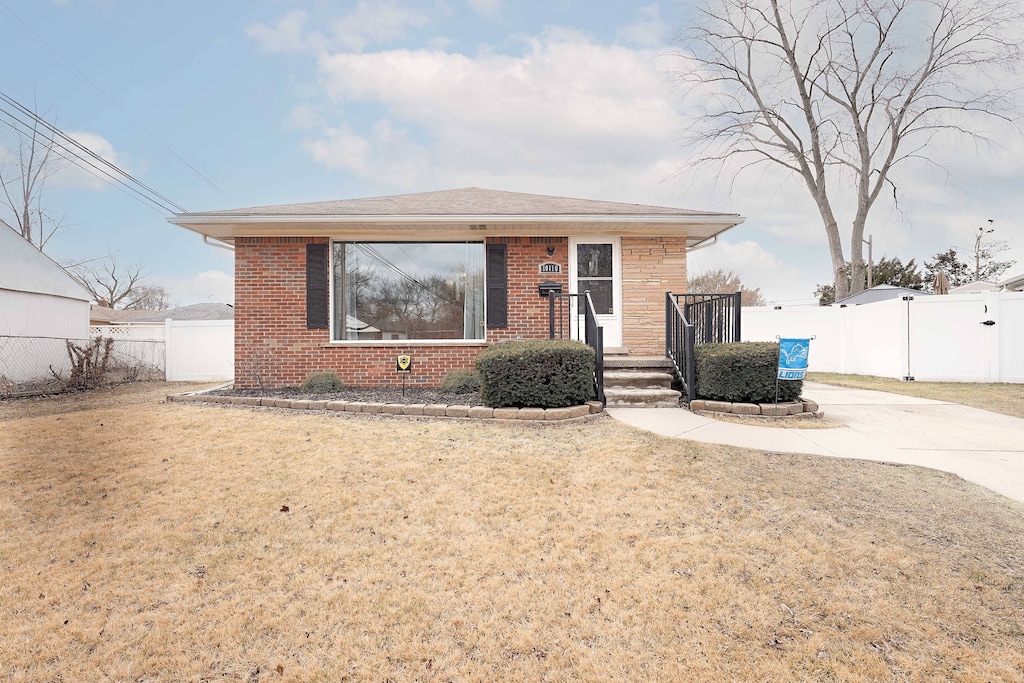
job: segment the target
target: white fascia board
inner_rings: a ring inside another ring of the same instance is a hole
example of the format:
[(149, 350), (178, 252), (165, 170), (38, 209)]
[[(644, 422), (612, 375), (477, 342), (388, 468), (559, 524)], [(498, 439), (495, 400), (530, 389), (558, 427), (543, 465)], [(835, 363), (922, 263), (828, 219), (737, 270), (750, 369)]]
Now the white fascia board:
[(488, 235), (512, 235), (593, 234), (674, 235), (677, 229), (685, 232), (688, 241), (695, 245), (745, 222), (743, 216), (715, 214), (665, 215), (568, 214), (562, 215), (371, 215), (261, 215), (257, 216), (182, 214), (167, 219), (171, 223), (205, 236), (232, 244), (236, 237), (303, 236), (325, 236), (342, 239), (374, 239), (389, 240), (403, 238), (427, 241), (434, 239), (479, 239)]

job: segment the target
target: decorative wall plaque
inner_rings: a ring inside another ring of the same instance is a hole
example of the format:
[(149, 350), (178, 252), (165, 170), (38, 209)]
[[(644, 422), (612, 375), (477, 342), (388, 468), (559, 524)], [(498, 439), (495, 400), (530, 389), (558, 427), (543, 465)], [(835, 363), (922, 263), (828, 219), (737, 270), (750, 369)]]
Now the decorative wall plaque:
[(562, 272), (562, 268), (560, 264), (553, 262), (547, 262), (540, 265), (539, 270), (540, 274), (559, 274)]

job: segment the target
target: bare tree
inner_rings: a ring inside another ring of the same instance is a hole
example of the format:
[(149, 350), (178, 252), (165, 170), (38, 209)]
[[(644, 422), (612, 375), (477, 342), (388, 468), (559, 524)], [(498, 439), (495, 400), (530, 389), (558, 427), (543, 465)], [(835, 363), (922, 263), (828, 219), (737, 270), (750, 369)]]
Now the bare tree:
[(688, 277), (687, 293), (730, 293), (741, 292), (741, 306), (767, 306), (767, 301), (759, 288), (747, 288), (741, 281), (740, 276), (733, 271), (727, 271), (720, 269), (701, 273)]
[(987, 237), (995, 232), (991, 218), (986, 226), (977, 227), (973, 248), (968, 252), (973, 264), (974, 281), (987, 281), (994, 282), (1016, 263), (1016, 260), (996, 261), (998, 255), (1009, 250), (1009, 244), (1004, 240), (992, 240)]
[[(680, 38), (687, 50), (679, 55), (695, 62), (694, 68), (677, 76), (707, 92), (706, 108), (696, 127), (699, 163), (738, 164), (737, 173), (762, 161), (782, 167), (802, 180), (814, 200), (826, 232), (837, 298), (863, 290), (863, 238), (869, 213), (883, 192), (897, 200), (897, 186), (890, 174), (899, 164), (913, 158), (928, 160), (927, 150), (937, 135), (951, 133), (983, 139), (981, 119), (1013, 120), (1015, 91), (1001, 80), (1020, 63), (1021, 51), (1014, 33), (1021, 25), (1020, 3), (984, 0), (705, 0), (693, 29)], [(835, 200), (840, 192), (855, 199), (855, 209), (848, 228), (849, 260), (845, 254)]]
[(966, 258), (961, 258), (960, 253), (961, 248), (954, 246), (943, 252), (935, 254), (930, 262), (925, 262), (926, 277), (930, 282), (938, 272), (944, 272), (952, 287), (957, 287), (978, 281), (996, 282), (1003, 274), (1015, 264), (1016, 260), (1000, 261), (996, 260), (998, 255), (1009, 250), (1009, 245), (1006, 241), (988, 239), (995, 232), (990, 219), (987, 226), (978, 226), (973, 244), (962, 249)]
[(47, 181), (64, 165), (64, 159), (54, 152), (54, 133), (41, 129), (37, 120), (33, 119), (30, 134), (19, 131), (17, 152), (10, 151), (0, 164), (0, 186), (3, 192), (2, 202), (9, 210), (23, 237), (42, 252), (50, 239), (62, 228), (65, 216), (52, 214), (44, 203), (45, 187)]
[(141, 264), (135, 263), (125, 265), (119, 262), (116, 255), (110, 254), (105, 257), (76, 264), (64, 264), (65, 269), (88, 290), (98, 303), (112, 308), (128, 310), (159, 309), (169, 308), (173, 305), (169, 294), (164, 287), (147, 281)]

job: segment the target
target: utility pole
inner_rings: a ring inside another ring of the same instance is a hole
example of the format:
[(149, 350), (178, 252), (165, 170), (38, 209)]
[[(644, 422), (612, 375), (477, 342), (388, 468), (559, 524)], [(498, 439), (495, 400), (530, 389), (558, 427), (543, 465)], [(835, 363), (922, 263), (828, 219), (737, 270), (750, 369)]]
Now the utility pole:
[(868, 245), (868, 254), (867, 277), (867, 288), (871, 288), (873, 285), (873, 274), (872, 235), (869, 235), (868, 240), (863, 240), (861, 241)]

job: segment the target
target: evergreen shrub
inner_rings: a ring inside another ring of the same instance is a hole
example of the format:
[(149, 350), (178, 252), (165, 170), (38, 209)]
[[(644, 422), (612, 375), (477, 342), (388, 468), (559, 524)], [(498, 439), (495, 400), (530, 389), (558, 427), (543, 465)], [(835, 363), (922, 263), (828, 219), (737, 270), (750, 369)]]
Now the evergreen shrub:
[(475, 366), (480, 375), (482, 400), (488, 407), (531, 407), (552, 408), (578, 405), (594, 398), (593, 377), (594, 351), (583, 342), (566, 340), (507, 341), (491, 346), (476, 358)]
[[(724, 344), (702, 344), (694, 347), (696, 371), (696, 393), (701, 399), (754, 403), (770, 403), (775, 401), (776, 382), (779, 354), (779, 344), (772, 342), (740, 342)], [(803, 381), (781, 380), (778, 384), (780, 402), (795, 400), (801, 395)]]
[(453, 370), (445, 374), (441, 381), (440, 387), (440, 391), (445, 393), (460, 394), (467, 394), (476, 393), (480, 391), (481, 384), (480, 375), (475, 369), (469, 368)]
[(305, 379), (300, 388), (300, 391), (305, 394), (319, 394), (336, 392), (341, 390), (345, 387), (342, 381), (335, 372), (318, 372), (311, 374)]

